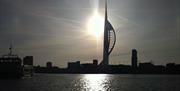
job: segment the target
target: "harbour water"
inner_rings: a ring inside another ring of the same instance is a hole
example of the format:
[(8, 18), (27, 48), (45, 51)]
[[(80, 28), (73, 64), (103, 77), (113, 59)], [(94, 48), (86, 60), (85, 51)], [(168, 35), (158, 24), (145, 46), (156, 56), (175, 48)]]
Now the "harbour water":
[(180, 81), (180, 76), (178, 75), (141, 75), (121, 74), (36, 74), (32, 77), (25, 77), (21, 79), (0, 79), (0, 91), (180, 91), (180, 85), (179, 87)]

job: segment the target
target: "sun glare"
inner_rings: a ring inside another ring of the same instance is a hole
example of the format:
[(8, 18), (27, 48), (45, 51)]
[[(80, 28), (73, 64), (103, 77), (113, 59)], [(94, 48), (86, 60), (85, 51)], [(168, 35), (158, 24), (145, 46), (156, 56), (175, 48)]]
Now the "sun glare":
[(88, 22), (88, 32), (89, 34), (95, 36), (98, 40), (100, 37), (103, 33), (104, 25), (104, 21), (103, 17), (98, 14), (98, 12), (95, 12), (93, 16), (91, 17), (90, 18)]

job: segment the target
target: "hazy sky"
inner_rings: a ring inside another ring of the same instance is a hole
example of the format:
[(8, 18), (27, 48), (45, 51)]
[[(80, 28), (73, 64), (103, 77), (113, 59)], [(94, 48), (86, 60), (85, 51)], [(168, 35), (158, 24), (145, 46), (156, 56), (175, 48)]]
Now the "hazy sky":
[[(21, 57), (28, 55), (33, 55), (35, 65), (39, 64), (44, 66), (47, 61), (52, 61), (54, 65), (58, 66), (63, 67), (67, 66), (67, 62), (80, 60), (82, 63), (86, 62), (90, 62), (94, 59), (102, 60), (102, 39), (97, 42), (96, 38), (88, 34), (87, 33), (87, 23), (90, 17), (92, 16), (94, 8), (99, 8), (99, 12), (104, 18), (104, 0), (0, 0), (0, 55), (8, 53), (8, 46), (12, 43), (14, 47), (14, 53), (19, 55)], [(108, 0), (108, 14), (109, 20), (114, 27), (117, 35), (117, 42), (113, 51), (110, 57), (110, 64), (130, 64), (131, 56), (131, 49), (136, 48), (138, 52), (138, 62), (146, 62), (151, 61), (156, 64), (164, 64), (168, 62), (173, 62), (180, 63), (180, 0)]]

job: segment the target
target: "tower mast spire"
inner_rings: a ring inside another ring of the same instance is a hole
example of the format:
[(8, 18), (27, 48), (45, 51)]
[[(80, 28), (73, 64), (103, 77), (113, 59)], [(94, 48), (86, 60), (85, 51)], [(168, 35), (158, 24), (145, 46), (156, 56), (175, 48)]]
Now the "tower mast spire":
[(108, 36), (108, 25), (107, 12), (107, 0), (105, 0), (105, 20), (104, 24), (105, 22), (104, 27), (104, 40), (103, 53), (103, 65), (108, 65), (109, 64), (108, 60), (109, 62), (109, 57), (108, 53), (109, 49)]
[(107, 0), (105, 0), (105, 19), (106, 21), (108, 17), (107, 16)]

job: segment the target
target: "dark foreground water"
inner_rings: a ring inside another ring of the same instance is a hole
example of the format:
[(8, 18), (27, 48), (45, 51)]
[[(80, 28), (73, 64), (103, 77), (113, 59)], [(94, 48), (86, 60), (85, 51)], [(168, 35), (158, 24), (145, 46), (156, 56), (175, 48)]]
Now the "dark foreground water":
[(180, 91), (180, 76), (178, 75), (128, 75), (130, 74), (124, 75), (119, 75), (99, 74), (35, 74), (35, 76), (31, 78), (15, 79), (0, 79), (0, 91)]

